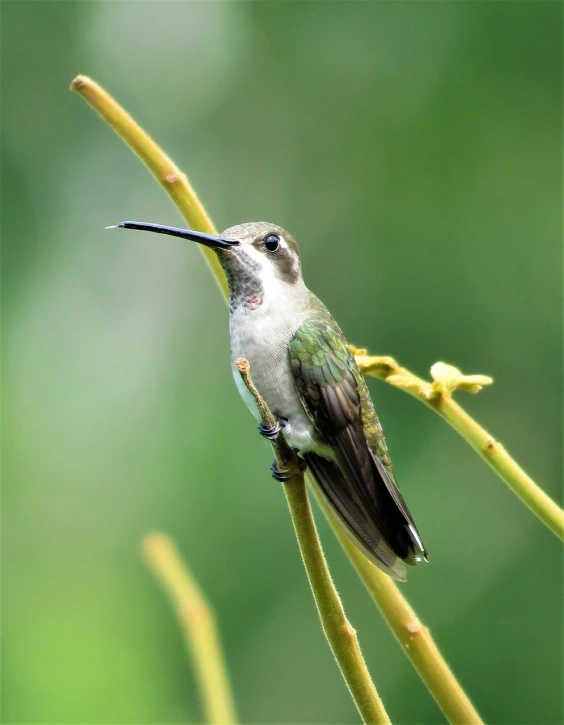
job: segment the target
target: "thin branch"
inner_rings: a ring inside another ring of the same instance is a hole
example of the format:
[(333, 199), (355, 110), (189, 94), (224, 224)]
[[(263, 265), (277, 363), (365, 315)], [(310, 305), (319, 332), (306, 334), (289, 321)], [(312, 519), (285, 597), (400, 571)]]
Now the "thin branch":
[[(187, 177), (152, 139), (116, 101), (99, 85), (87, 76), (79, 75), (71, 82), (70, 89), (83, 97), (89, 104), (114, 130), (145, 164), (159, 183), (169, 195), (190, 227), (196, 230), (213, 234), (217, 232), (210, 218), (198, 198)], [(227, 299), (227, 281), (215, 254), (211, 249), (199, 245), (215, 279), (219, 286), (225, 299)]]
[(147, 563), (171, 600), (184, 634), (188, 650), (191, 654), (207, 722), (213, 725), (231, 725), (237, 721), (222, 650), (214, 614), (193, 576), (183, 562), (172, 540), (164, 534), (154, 533), (144, 539), (142, 549)]
[(379, 378), (405, 391), (423, 403), (449, 423), (464, 439), (491, 467), (509, 487), (555, 535), (564, 540), (564, 512), (533, 480), (517, 463), (494, 437), (476, 422), (452, 397), (453, 391), (462, 390), (472, 393), (478, 392), (483, 386), (493, 383), (491, 378), (479, 375), (465, 376), (455, 367), (437, 362), (431, 369), (431, 374), (434, 379), (432, 383), (420, 378), (401, 366), (391, 357), (368, 356), (365, 350), (357, 350), (353, 348), (357, 362), (363, 374)]
[(335, 523), (334, 516), (322, 497), (316, 493), (316, 488), (312, 486), (317, 500), (349, 558), (393, 633), (438, 705), (449, 722), (458, 725), (481, 725), (482, 720), (442, 656), (429, 631), (421, 622), (392, 579), (371, 563), (352, 542), (339, 525)]
[[(300, 472), (296, 457), (283, 435), (279, 435), (272, 443), (278, 469), (294, 474), (283, 485), (301, 554), (325, 635), (357, 707), (365, 723), (391, 723), (369, 674), (356, 637), (356, 632), (347, 619), (341, 601), (332, 581), (317, 533), (306, 490), (303, 473)], [(242, 358), (237, 361), (237, 367), (247, 388), (256, 401), (264, 427), (272, 429), (278, 423), (251, 381), (249, 362)]]

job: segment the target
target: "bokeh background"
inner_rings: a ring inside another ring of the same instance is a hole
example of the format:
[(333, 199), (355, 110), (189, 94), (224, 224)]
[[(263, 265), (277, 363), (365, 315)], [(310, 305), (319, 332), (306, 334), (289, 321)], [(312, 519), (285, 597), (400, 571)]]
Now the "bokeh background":
[[(320, 631), (280, 488), (269, 476), (270, 452), (234, 388), (229, 365), (226, 309), (195, 244), (147, 235), (104, 231), (104, 226), (127, 217), (179, 224), (180, 216), (140, 163), (67, 85), (77, 73), (87, 73), (106, 86), (186, 170), (219, 227), (265, 218), (289, 228), (300, 244), (307, 283), (330, 307), (351, 341), (377, 354), (390, 354), (421, 375), (438, 359), (496, 378), (492, 388), (460, 401), (503, 443), (550, 494), (559, 499), (561, 454), (561, 3), (416, 2), (2, 2), (3, 470), (3, 721), (14, 723), (198, 723), (202, 718), (192, 675), (173, 613), (140, 558), (140, 540), (151, 529), (172, 534), (217, 610), (242, 723), (351, 723), (359, 720)], [(403, 393), (372, 379), (372, 390), (404, 492), (430, 552), (430, 564), (412, 571), (403, 588), (488, 723), (560, 723), (562, 719), (562, 561), (560, 544), (447, 425)], [(321, 517), (317, 516), (327, 556), (375, 680), (394, 723), (441, 723), (443, 718), (381, 619)]]

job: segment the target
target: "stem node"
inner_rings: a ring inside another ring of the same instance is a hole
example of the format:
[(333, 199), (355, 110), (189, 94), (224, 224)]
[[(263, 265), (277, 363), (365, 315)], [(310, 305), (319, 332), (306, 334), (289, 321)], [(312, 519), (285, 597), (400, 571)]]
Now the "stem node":
[(165, 186), (171, 187), (175, 185), (183, 185), (187, 183), (187, 179), (186, 175), (180, 172), (172, 171), (165, 175), (163, 181), (162, 179), (162, 184)]

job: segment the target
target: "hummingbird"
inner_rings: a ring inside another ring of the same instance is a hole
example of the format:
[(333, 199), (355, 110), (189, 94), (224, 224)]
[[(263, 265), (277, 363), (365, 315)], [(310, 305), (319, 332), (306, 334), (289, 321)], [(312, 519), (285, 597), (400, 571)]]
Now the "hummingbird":
[[(215, 252), (228, 280), (229, 292), (229, 326), (233, 375), (239, 392), (252, 413), (260, 420), (255, 400), (246, 388), (236, 368), (237, 358), (249, 360), (253, 383), (277, 419), (277, 424), (271, 430), (259, 425), (260, 434), (271, 440), (281, 434), (297, 454), (302, 468), (309, 476), (350, 538), (374, 564), (394, 579), (405, 581), (405, 566), (428, 560), (427, 552), (398, 486), (384, 435), (366, 384), (343, 333), (323, 303), (306, 287), (302, 275), (298, 246), (291, 234), (273, 223), (253, 222), (229, 227), (220, 236), (146, 222), (124, 221), (112, 227), (156, 232), (187, 239), (209, 247)], [(274, 462), (271, 472), (278, 481), (288, 480), (288, 473), (278, 470)]]

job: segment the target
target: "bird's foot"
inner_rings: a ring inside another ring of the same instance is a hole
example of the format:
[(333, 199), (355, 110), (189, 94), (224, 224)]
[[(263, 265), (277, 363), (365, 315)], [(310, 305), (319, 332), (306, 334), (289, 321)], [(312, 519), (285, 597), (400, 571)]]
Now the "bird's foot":
[(259, 424), (258, 429), (260, 434), (266, 439), (272, 441), (277, 439), (281, 431), (281, 427), (280, 423), (277, 419), (275, 425), (270, 428), (266, 428), (262, 423)]
[[(276, 461), (272, 461), (271, 470), (273, 478), (279, 482), (285, 482), (292, 478), (296, 473), (296, 471), (289, 470), (285, 470), (281, 471), (278, 467)], [(303, 474), (307, 467), (306, 461), (298, 456), (296, 456), (298, 464), (298, 473)]]
[(298, 455), (297, 456), (297, 452), (296, 451), (296, 456), (299, 468), (299, 473), (301, 474), (305, 473), (305, 472), (307, 468), (307, 464), (305, 460)]
[(291, 471), (287, 470), (281, 471), (278, 467), (276, 461), (273, 461), (271, 468), (272, 476), (276, 481), (281, 482), (285, 482), (289, 480), (295, 474)]
[(262, 436), (268, 440), (272, 441), (277, 439), (281, 431), (285, 426), (288, 421), (288, 419), (282, 416), (276, 416), (276, 421), (275, 425), (270, 428), (266, 428), (261, 422), (258, 427), (259, 432)]

